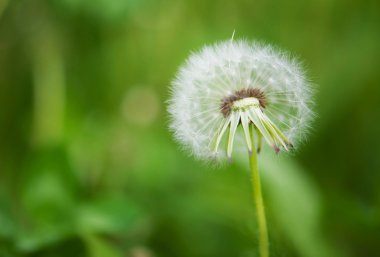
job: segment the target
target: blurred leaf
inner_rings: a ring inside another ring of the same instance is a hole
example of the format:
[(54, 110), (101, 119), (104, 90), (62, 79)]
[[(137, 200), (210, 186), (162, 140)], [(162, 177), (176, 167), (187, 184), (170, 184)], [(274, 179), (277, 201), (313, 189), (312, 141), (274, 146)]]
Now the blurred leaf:
[(141, 213), (136, 205), (131, 201), (120, 196), (111, 196), (109, 197), (103, 197), (87, 203), (83, 203), (77, 210), (77, 221), (78, 231), (80, 234), (97, 233), (108, 233), (108, 234), (124, 232), (129, 232), (134, 227), (141, 216)]
[(32, 223), (37, 223), (41, 225), (46, 224), (53, 224), (61, 220), (64, 216), (66, 221), (71, 213), (76, 200), (76, 195), (78, 192), (78, 185), (75, 176), (68, 163), (66, 152), (62, 145), (57, 147), (51, 147), (37, 151), (33, 157), (32, 161), (28, 164), (27, 169), (23, 177), (22, 198), (22, 202), (24, 210), (30, 217)]
[(119, 250), (114, 246), (102, 238), (94, 235), (88, 235), (84, 236), (84, 240), (86, 243), (88, 250), (89, 256), (92, 257), (119, 257), (123, 256)]
[(74, 235), (73, 231), (72, 224), (69, 224), (62, 219), (64, 221), (60, 224), (58, 223), (54, 225), (42, 227), (42, 226), (36, 228), (32, 230), (24, 230), (19, 233), (16, 243), (17, 250), (23, 253), (29, 253), (44, 249), (44, 248), (49, 247), (62, 241)]
[(42, 149), (36, 152), (24, 173), (22, 187), (21, 199), (23, 214), (22, 212), (23, 223), (17, 239), (17, 245), (20, 250), (28, 252), (36, 250), (66, 238), (74, 233), (73, 220), (73, 211), (75, 207), (77, 187), (74, 175), (69, 167), (65, 149), (61, 146)]
[(335, 249), (334, 249), (322, 235), (320, 219), (321, 211), (321, 195), (317, 187), (309, 177), (307, 172), (290, 157), (283, 155), (276, 156), (269, 150), (262, 153), (259, 157), (259, 163), (263, 182), (264, 198), (267, 198), (267, 202), (270, 206), (271, 213), (299, 253), (302, 257), (343, 256)]

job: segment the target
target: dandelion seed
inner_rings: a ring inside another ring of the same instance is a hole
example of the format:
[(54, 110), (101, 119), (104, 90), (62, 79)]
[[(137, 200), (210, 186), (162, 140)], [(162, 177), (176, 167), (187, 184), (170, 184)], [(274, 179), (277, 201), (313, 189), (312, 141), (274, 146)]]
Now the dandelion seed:
[[(231, 161), (234, 149), (247, 149), (249, 154), (250, 166), (252, 174), (253, 192), (256, 204), (259, 232), (260, 257), (269, 257), (268, 236), (256, 154), (262, 147), (262, 138), (277, 153), (282, 150), (289, 151), (295, 147), (305, 134), (312, 116), (312, 112), (310, 108), (311, 90), (298, 63), (287, 54), (276, 50), (269, 46), (243, 41), (236, 41), (230, 40), (203, 48), (200, 52), (192, 54), (181, 68), (172, 84), (172, 94), (168, 108), (171, 118), (171, 128), (177, 140), (197, 158), (219, 160), (227, 158)], [(242, 126), (242, 133), (236, 129)], [(223, 147), (223, 140), (227, 146)]]
[[(252, 152), (248, 128), (252, 124), (268, 145), (277, 152), (281, 150), (289, 151), (296, 146), (307, 130), (312, 114), (308, 106), (310, 102), (310, 88), (298, 63), (294, 60), (289, 58), (289, 55), (262, 44), (228, 40), (228, 41), (205, 47), (200, 52), (192, 54), (187, 61), (180, 69), (178, 74), (172, 85), (172, 97), (169, 103), (169, 111), (171, 115), (171, 127), (178, 141), (197, 158), (222, 160), (226, 157), (231, 159), (234, 148), (246, 148)], [(238, 134), (235, 127), (241, 125), (243, 129), (242, 135)], [(223, 141), (227, 140), (227, 148), (221, 147)], [(235, 137), (242, 137), (246, 140), (235, 140)], [(207, 67), (207, 73), (203, 72), (202, 67)], [(237, 143), (238, 141), (246, 144)]]

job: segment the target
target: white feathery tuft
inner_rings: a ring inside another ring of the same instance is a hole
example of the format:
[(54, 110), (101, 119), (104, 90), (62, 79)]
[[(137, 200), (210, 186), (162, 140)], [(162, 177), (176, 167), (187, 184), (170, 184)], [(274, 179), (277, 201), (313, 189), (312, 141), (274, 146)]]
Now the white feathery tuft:
[[(251, 147), (248, 142), (247, 123), (254, 124), (269, 144), (288, 150), (288, 141), (295, 147), (308, 130), (313, 113), (310, 108), (312, 91), (309, 83), (305, 78), (304, 73), (297, 61), (286, 53), (275, 49), (270, 46), (241, 40), (237, 41), (230, 40), (205, 47), (198, 52), (192, 54), (181, 68), (172, 84), (168, 110), (171, 118), (170, 127), (178, 141), (198, 159), (222, 159), (226, 156), (231, 157), (232, 145), (235, 149)], [(226, 117), (221, 110), (222, 100), (242, 89), (255, 89), (259, 89), (264, 93), (266, 101), (266, 107), (240, 111)], [(226, 147), (220, 147), (223, 143), (227, 143), (230, 130), (235, 134), (236, 139)], [(236, 122), (242, 125), (244, 131), (235, 130)], [(264, 130), (269, 130), (269, 135), (265, 136), (266, 132), (261, 133), (260, 127)], [(221, 142), (215, 143), (218, 138)]]

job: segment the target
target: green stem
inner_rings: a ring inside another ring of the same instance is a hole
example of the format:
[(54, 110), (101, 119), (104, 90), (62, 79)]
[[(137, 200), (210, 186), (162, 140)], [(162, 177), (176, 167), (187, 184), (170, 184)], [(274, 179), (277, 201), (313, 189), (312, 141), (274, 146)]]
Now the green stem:
[[(259, 230), (259, 245), (260, 257), (269, 257), (269, 250), (268, 235), (266, 221), (265, 213), (262, 194), (261, 188), (260, 177), (257, 162), (257, 154), (254, 147), (253, 150), (249, 154), (249, 158), (251, 174), (252, 178), (253, 196), (255, 200), (257, 213), (257, 218)], [(252, 129), (251, 127), (250, 132), (253, 147), (254, 145), (254, 139)]]

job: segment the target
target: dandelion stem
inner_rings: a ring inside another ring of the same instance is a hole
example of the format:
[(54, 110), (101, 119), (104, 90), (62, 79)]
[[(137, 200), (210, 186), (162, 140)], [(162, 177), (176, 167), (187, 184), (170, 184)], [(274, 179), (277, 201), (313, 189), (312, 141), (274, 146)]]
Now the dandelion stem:
[[(266, 221), (265, 213), (262, 194), (261, 188), (260, 177), (257, 162), (257, 155), (256, 151), (249, 151), (249, 159), (250, 165), (253, 195), (255, 201), (257, 213), (257, 218), (259, 230), (259, 247), (260, 257), (269, 257), (269, 250), (268, 235)], [(254, 145), (253, 124), (251, 124), (250, 135), (252, 142), (253, 147)]]

